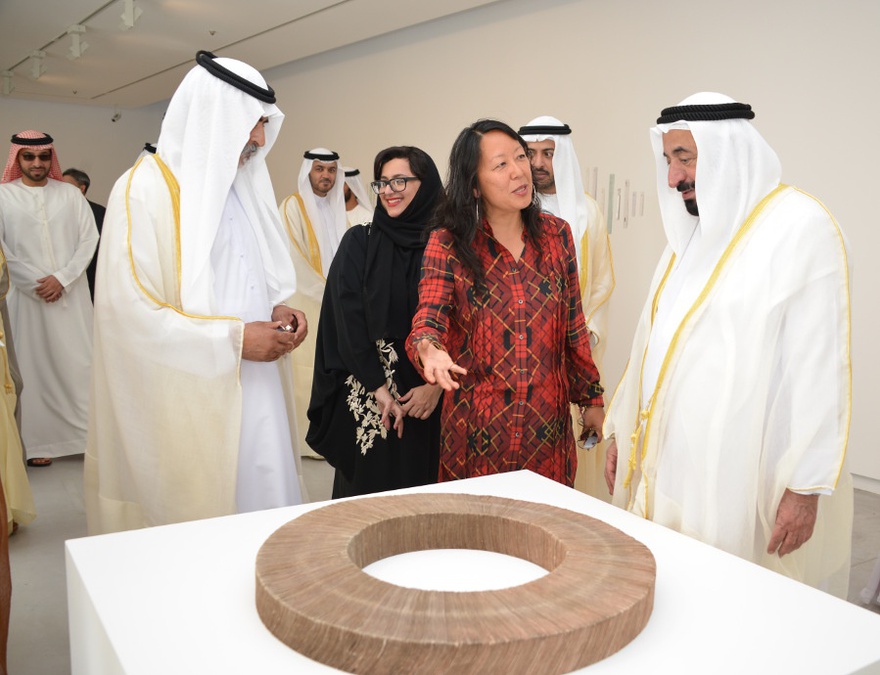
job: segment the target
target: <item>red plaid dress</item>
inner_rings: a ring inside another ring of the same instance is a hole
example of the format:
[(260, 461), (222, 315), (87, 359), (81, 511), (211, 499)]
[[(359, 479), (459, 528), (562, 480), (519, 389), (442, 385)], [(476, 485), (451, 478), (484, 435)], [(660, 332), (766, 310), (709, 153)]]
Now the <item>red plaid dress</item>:
[(473, 243), (484, 271), (488, 294), (484, 298), (475, 292), (472, 275), (458, 262), (451, 234), (443, 228), (432, 232), (424, 254), (419, 292), (419, 305), (406, 346), (411, 360), (418, 365), (416, 342), (428, 336), (442, 342), (453, 360), (469, 372), (459, 380), (460, 388), (443, 396), (439, 481), (528, 469), (572, 487), (577, 464), (569, 402), (585, 405), (603, 405), (599, 374), (591, 356), (589, 336), (582, 310), (574, 245), (569, 225), (564, 221), (546, 214), (542, 216), (542, 256), (526, 235), (524, 251), (519, 262), (493, 238), (491, 228), (485, 220)]

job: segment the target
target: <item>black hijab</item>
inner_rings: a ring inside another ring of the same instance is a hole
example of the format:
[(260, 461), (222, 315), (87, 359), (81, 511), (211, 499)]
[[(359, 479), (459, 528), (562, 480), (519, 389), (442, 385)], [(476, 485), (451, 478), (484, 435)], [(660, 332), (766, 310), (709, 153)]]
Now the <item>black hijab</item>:
[[(440, 175), (432, 159), (426, 153), (427, 169), (419, 178), (421, 182), (413, 199), (401, 215), (395, 219), (389, 216), (380, 198), (376, 206), (368, 237), (363, 287), (363, 295), (368, 335), (372, 341), (387, 337), (405, 338), (418, 303), (418, 289), (422, 257), (427, 239), (426, 230), (442, 188)], [(405, 297), (408, 310), (406, 316), (388, 316), (392, 297)], [(398, 157), (390, 157), (386, 162)]]

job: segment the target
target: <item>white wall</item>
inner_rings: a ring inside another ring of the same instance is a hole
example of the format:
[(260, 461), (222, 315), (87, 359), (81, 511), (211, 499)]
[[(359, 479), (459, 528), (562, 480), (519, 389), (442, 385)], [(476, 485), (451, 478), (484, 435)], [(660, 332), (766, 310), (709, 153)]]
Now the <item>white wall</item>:
[(62, 170), (73, 167), (86, 171), (92, 181), (88, 196), (92, 201), (105, 204), (110, 191), (117, 178), (132, 165), (146, 142), (156, 142), (165, 104), (159, 104), (136, 110), (122, 110), (120, 119), (114, 123), (110, 120), (117, 111), (112, 108), (34, 102), (0, 97), (0, 144), (3, 165), (6, 161), (9, 138), (15, 133), (28, 129), (43, 131), (52, 135)]
[[(880, 365), (869, 340), (880, 330), (871, 299), (880, 281), (880, 270), (868, 257), (880, 247), (880, 229), (872, 221), (873, 193), (880, 182), (880, 136), (875, 119), (880, 111), (880, 89), (875, 85), (880, 66), (880, 4), (874, 0), (818, 0), (809, 4), (794, 0), (703, 0), (685, 5), (653, 0), (508, 0), (276, 68), (266, 73), (288, 118), (269, 161), (279, 199), (293, 190), (303, 150), (319, 145), (339, 150), (344, 162), (369, 174), (376, 151), (390, 144), (415, 144), (430, 152), (444, 173), (449, 148), (459, 130), (477, 118), (495, 116), (517, 126), (540, 114), (552, 114), (569, 123), (583, 167), (599, 166), (601, 186), (611, 172), (646, 194), (645, 216), (615, 230), (612, 237), (618, 282), (611, 311), (611, 331), (603, 378), (609, 388), (615, 385), (625, 365), (633, 328), (664, 241), (655, 200), (655, 179), (647, 131), (661, 110), (700, 90), (720, 91), (754, 105), (757, 127), (781, 156), (784, 180), (819, 196), (839, 220), (850, 240), (855, 267), (853, 326), (854, 408), (850, 447), (850, 469), (859, 476), (858, 485), (880, 492), (880, 465), (870, 411), (880, 402), (872, 384), (880, 380)], [(109, 123), (112, 110), (1, 101), (2, 130), (43, 126), (57, 137), (64, 166), (77, 162), (94, 176), (95, 198), (126, 168), (144, 141), (155, 140), (162, 106), (124, 112), (121, 122)]]

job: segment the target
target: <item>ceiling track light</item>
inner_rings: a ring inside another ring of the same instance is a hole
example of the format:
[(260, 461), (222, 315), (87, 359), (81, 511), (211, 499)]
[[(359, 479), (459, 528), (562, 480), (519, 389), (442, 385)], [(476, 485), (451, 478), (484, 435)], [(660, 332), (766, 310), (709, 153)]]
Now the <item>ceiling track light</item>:
[(47, 52), (38, 50), (31, 53), (31, 77), (35, 80), (39, 79), (46, 71), (43, 61)]
[(121, 30), (128, 30), (134, 27), (136, 22), (142, 14), (142, 10), (135, 5), (135, 0), (123, 0), (124, 6), (124, 10), (121, 16), (122, 22), (120, 26)]
[(74, 25), (67, 28), (67, 33), (71, 38), (71, 44), (67, 58), (70, 60), (74, 60), (80, 58), (89, 46), (82, 38), (82, 36), (86, 31), (85, 25)]

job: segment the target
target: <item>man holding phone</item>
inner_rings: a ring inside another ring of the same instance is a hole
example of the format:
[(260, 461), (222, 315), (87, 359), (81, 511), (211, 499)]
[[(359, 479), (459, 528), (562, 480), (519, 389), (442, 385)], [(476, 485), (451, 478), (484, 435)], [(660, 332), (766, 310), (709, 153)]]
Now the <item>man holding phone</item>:
[(239, 61), (198, 52), (196, 63), (172, 98), (163, 121), (156, 154), (141, 158), (116, 184), (108, 202), (95, 298), (95, 359), (86, 470), (87, 513), (90, 533), (115, 531), (302, 503), (303, 495), (293, 443), (293, 406), (284, 359), (307, 335), (306, 315), (283, 304), (297, 286), (264, 157), (277, 137), (284, 116), (275, 105), (274, 92), (255, 69)]

